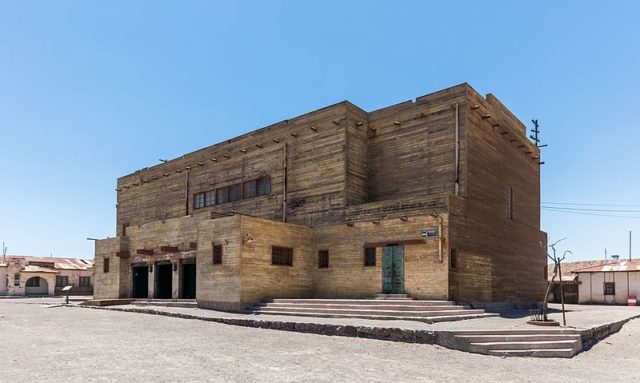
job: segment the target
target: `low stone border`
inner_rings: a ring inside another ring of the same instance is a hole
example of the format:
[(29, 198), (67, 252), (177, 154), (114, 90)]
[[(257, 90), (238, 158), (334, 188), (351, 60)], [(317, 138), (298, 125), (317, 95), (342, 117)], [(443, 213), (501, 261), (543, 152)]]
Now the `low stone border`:
[[(331, 336), (355, 337), (370, 339), (408, 343), (429, 344), (436, 344), (448, 348), (468, 352), (467, 347), (455, 341), (454, 331), (418, 330), (387, 327), (379, 327), (292, 322), (248, 319), (207, 317), (188, 314), (174, 313), (146, 308), (122, 308), (94, 306), (64, 306), (104, 310), (149, 314), (185, 319), (206, 321), (229, 325), (304, 333)], [(582, 342), (582, 351), (586, 351), (599, 341), (619, 331), (628, 322), (633, 319), (640, 318), (640, 314), (626, 319), (582, 330), (576, 329), (580, 334)]]
[(206, 321), (230, 325), (246, 327), (277, 330), (333, 336), (355, 337), (409, 343), (435, 344), (438, 331), (405, 329), (397, 328), (343, 325), (308, 323), (229, 318), (206, 317), (187, 314), (166, 312), (153, 309), (124, 308), (108, 308), (97, 306), (67, 306), (75, 307), (114, 311), (139, 313), (172, 317), (186, 319)]

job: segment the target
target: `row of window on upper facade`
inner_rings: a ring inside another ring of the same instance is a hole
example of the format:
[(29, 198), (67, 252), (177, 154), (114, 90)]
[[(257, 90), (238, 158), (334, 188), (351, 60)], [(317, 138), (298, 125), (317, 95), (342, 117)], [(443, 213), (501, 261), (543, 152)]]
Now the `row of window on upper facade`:
[(254, 198), (260, 196), (269, 195), (271, 192), (271, 178), (267, 176), (252, 180), (223, 187), (204, 192), (195, 193), (193, 203), (194, 209), (198, 209), (246, 199)]

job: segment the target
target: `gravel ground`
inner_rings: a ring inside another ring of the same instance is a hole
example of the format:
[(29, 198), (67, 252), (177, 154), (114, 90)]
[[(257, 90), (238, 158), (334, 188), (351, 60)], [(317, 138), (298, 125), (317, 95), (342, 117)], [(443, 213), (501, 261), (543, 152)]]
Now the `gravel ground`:
[(40, 304), (24, 304), (14, 300), (0, 300), (0, 381), (63, 382), (175, 382), (179, 381), (200, 382), (216, 381), (225, 382), (373, 381), (420, 382), (533, 382), (561, 380), (565, 382), (601, 382), (605, 381), (640, 382), (637, 366), (640, 359), (640, 320), (632, 320), (620, 331), (572, 359), (504, 358), (465, 353), (430, 345), (407, 344), (354, 338), (334, 337), (231, 326), (214, 323), (142, 314), (62, 307)]

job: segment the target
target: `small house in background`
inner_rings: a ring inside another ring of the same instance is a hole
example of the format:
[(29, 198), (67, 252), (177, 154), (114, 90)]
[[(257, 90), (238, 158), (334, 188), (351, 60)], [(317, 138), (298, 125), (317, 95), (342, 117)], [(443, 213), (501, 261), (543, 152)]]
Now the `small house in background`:
[[(579, 295), (579, 286), (577, 270), (609, 264), (615, 261), (609, 260), (590, 260), (588, 261), (582, 261), (562, 263), (561, 265), (562, 271), (562, 283), (564, 286), (564, 301), (568, 304), (576, 304), (580, 302)], [(548, 264), (547, 276), (549, 283), (553, 283), (549, 298), (549, 302), (554, 303), (561, 303), (561, 295), (560, 278), (558, 275), (554, 281), (552, 281), (554, 273), (554, 264)]]
[(628, 297), (632, 295), (636, 296), (640, 295), (640, 260), (615, 260), (603, 265), (599, 265), (581, 269), (576, 271), (579, 290), (579, 303), (614, 304), (627, 304)]
[(93, 295), (93, 260), (70, 258), (36, 257), (28, 256), (7, 256), (0, 258), (0, 295), (22, 295), (33, 296), (62, 295), (62, 289), (69, 285), (73, 286), (70, 295)]

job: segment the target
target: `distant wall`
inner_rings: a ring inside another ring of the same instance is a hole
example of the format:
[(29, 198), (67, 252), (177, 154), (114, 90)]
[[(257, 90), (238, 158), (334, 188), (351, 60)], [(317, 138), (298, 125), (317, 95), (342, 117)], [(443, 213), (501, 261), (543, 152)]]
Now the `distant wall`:
[[(628, 295), (635, 295), (640, 298), (640, 272), (594, 272), (592, 273), (578, 273), (579, 289), (578, 297), (580, 303), (617, 304), (627, 304)], [(615, 295), (605, 295), (604, 282), (611, 282), (615, 283)]]

